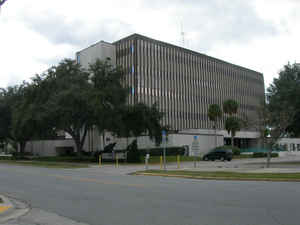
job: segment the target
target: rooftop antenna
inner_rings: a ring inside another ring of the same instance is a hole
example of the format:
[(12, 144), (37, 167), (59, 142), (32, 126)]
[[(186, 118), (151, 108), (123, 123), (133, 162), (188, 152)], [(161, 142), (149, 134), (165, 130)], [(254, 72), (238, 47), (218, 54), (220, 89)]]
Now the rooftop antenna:
[(183, 24), (181, 21), (181, 32), (180, 32), (182, 44), (183, 48), (185, 45), (185, 32), (183, 30)]

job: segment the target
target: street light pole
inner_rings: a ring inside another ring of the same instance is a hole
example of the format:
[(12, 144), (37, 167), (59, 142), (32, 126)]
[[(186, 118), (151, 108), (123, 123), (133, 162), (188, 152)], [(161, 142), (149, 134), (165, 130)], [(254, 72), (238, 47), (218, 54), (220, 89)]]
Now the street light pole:
[(164, 130), (162, 131), (163, 145), (163, 157), (164, 169), (166, 172), (166, 131)]

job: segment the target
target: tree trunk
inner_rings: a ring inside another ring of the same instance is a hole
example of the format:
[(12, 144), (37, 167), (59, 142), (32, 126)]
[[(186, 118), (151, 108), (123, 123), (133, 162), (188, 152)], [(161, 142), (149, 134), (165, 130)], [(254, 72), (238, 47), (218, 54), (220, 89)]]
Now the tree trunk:
[(25, 148), (27, 143), (26, 141), (21, 141), (20, 144), (20, 153), (21, 157), (24, 157)]
[(270, 148), (269, 150), (268, 148), (267, 155), (267, 163), (266, 167), (269, 168), (270, 166), (271, 156), (272, 148)]
[(235, 136), (231, 135), (231, 141), (232, 149), (234, 146), (234, 137)]
[(216, 128), (216, 124), (214, 124), (214, 130), (215, 134), (214, 132), (215, 138), (215, 149), (217, 146), (217, 141)]
[(102, 136), (103, 146), (103, 150), (104, 152), (105, 144), (105, 131), (103, 131)]
[(81, 157), (82, 150), (80, 140), (80, 138), (78, 137), (74, 138), (76, 137), (73, 137), (75, 142), (76, 148), (77, 153), (78, 157)]

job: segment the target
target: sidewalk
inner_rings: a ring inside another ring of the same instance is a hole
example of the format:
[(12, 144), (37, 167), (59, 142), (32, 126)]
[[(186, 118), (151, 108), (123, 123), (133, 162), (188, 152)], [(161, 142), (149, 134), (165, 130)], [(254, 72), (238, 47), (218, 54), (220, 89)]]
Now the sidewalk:
[(44, 211), (36, 208), (32, 208), (27, 204), (23, 202), (16, 200), (12, 198), (8, 198), (1, 195), (1, 199), (5, 199), (3, 205), (9, 206), (8, 210), (0, 212), (0, 224), (3, 225), (55, 225), (87, 225), (89, 224), (77, 222), (65, 217), (60, 216), (54, 213)]
[[(230, 172), (263, 173), (300, 173), (300, 156), (287, 156), (285, 157), (271, 158), (271, 164), (270, 168), (266, 168), (266, 158), (255, 158), (239, 159), (235, 159), (229, 162), (225, 161), (197, 161), (195, 169), (194, 162), (180, 162), (180, 168), (177, 168), (177, 163), (168, 163), (166, 167), (168, 171), (169, 170), (181, 170), (204, 171), (226, 171)], [(146, 170), (146, 165), (132, 165), (128, 164), (124, 165), (121, 164), (117, 167), (113, 164), (109, 165), (103, 165), (100, 167), (97, 165), (87, 168), (79, 169), (89, 172), (99, 172), (109, 174), (124, 175), (140, 171)], [(149, 164), (148, 167), (149, 170), (160, 170), (161, 168), (160, 164)], [(298, 163), (295, 165), (291, 164), (294, 162)]]
[[(7, 214), (10, 210), (13, 210), (13, 206), (12, 204), (5, 196), (1, 195), (0, 196), (0, 201), (1, 199), (0, 206), (0, 216), (3, 215)], [(0, 221), (1, 223), (1, 219)]]

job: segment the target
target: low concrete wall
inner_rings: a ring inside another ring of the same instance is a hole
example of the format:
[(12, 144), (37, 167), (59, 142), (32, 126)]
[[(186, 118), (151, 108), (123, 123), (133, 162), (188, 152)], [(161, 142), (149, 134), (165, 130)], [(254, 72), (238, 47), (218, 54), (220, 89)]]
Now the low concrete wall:
[(279, 140), (278, 143), (280, 146), (284, 147), (287, 151), (300, 152), (300, 138), (283, 138)]
[(33, 154), (33, 155), (44, 156), (55, 156), (57, 155), (56, 148), (63, 147), (73, 147), (75, 151), (75, 144), (73, 140), (74, 139), (65, 139), (63, 140), (50, 140), (32, 141), (27, 143), (25, 150), (25, 152), (29, 152)]
[[(212, 134), (203, 134), (195, 133), (191, 134), (185, 133), (187, 134), (172, 134), (168, 135), (166, 146), (169, 147), (175, 147), (188, 146), (189, 150), (189, 155), (194, 155), (194, 152), (192, 150), (193, 143), (196, 135), (199, 146), (199, 149), (198, 156), (207, 152), (211, 149), (215, 147), (215, 136)], [(149, 148), (164, 147), (162, 143), (160, 146), (156, 146), (154, 141), (151, 141), (149, 137), (147, 136), (137, 137), (137, 142), (139, 150), (140, 149), (145, 149)], [(128, 140), (125, 138), (116, 138), (111, 140), (111, 142), (117, 142), (115, 149), (125, 149), (127, 145), (127, 143), (129, 144), (136, 138), (128, 138)], [(217, 146), (221, 146), (224, 145), (224, 140), (223, 136), (219, 135), (217, 135)]]

